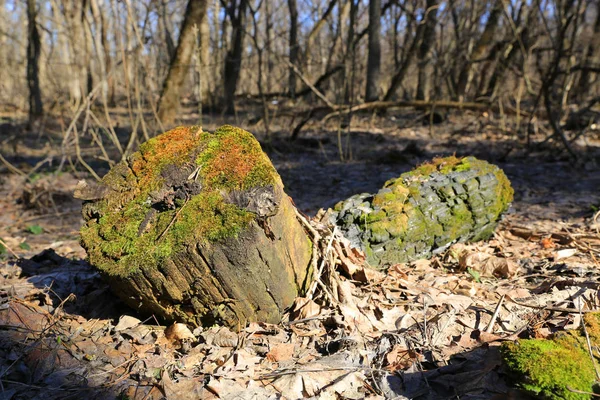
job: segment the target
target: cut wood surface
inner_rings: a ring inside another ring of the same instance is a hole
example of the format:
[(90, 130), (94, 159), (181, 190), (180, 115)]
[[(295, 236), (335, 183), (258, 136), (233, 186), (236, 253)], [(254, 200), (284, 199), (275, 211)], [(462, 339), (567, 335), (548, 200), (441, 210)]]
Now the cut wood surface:
[(329, 220), (336, 224), (344, 235), (353, 245), (366, 253), (368, 262), (374, 266), (384, 266), (427, 257), (446, 248), (454, 242), (477, 241), (491, 236), (503, 212), (507, 210), (513, 198), (513, 190), (506, 176), (498, 167), (473, 157), (460, 158), (449, 157), (436, 159), (396, 178), (389, 180), (377, 194), (359, 194), (339, 203), (329, 213)]
[(311, 246), (288, 196), (284, 193), (281, 179), (253, 135), (238, 128), (223, 126), (211, 134), (196, 127), (180, 127), (158, 136), (143, 144), (138, 152), (116, 166), (104, 177), (99, 185), (80, 185), (75, 196), (88, 200), (82, 209), (86, 223), (81, 232), (82, 242), (91, 263), (101, 271), (115, 293), (133, 308), (147, 314), (154, 314), (167, 320), (179, 320), (195, 325), (219, 322), (231, 326), (243, 326), (250, 321), (279, 322), (284, 311), (308, 284)]

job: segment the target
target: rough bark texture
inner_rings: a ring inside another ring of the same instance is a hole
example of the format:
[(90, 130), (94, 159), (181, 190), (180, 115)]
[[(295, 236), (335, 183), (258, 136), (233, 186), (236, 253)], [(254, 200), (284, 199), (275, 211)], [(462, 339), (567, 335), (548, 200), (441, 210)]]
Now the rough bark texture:
[(76, 196), (87, 200), (82, 209), (86, 223), (81, 232), (82, 243), (88, 253), (90, 262), (102, 272), (116, 294), (132, 307), (148, 314), (152, 313), (167, 320), (178, 320), (193, 324), (217, 322), (236, 327), (251, 321), (279, 322), (282, 313), (308, 284), (311, 244), (296, 217), (294, 207), (285, 193), (279, 176), (253, 136), (238, 128), (223, 126), (213, 133), (203, 132), (197, 128), (176, 128), (143, 144), (138, 152), (113, 168), (102, 180), (101, 185), (82, 185), (76, 192)]
[(503, 212), (507, 210), (513, 197), (513, 191), (507, 178), (499, 168), (486, 162), (470, 157), (463, 158), (450, 157), (436, 159), (413, 170), (387, 182), (377, 194), (359, 194), (337, 204), (329, 214), (330, 220), (335, 223), (352, 244), (365, 252), (369, 263), (373, 266), (384, 266), (430, 256), (455, 242), (473, 241), (485, 239), (491, 235)]
[(239, 0), (239, 6), (237, 1), (233, 1), (226, 9), (231, 23), (231, 39), (230, 37), (231, 48), (227, 51), (225, 59), (223, 82), (224, 96), (224, 105), (226, 114), (235, 114), (235, 94), (240, 74), (244, 48), (246, 10), (248, 6), (248, 0)]
[[(289, 48), (289, 60), (291, 64), (296, 65), (298, 58), (298, 13), (296, 0), (288, 0), (288, 5), (290, 16)], [(289, 87), (290, 98), (295, 99), (296, 95), (296, 74), (291, 66), (288, 73)]]
[(488, 48), (493, 41), (496, 29), (497, 28), (505, 6), (503, 0), (497, 0), (494, 4), (487, 21), (483, 32), (475, 44), (473, 50), (461, 69), (458, 79), (457, 88), (458, 99), (462, 101), (466, 92), (467, 92), (473, 77), (473, 63), (483, 57)]
[(197, 26), (199, 30), (206, 12), (206, 0), (190, 0), (187, 6), (176, 51), (171, 61), (168, 74), (164, 82), (159, 104), (159, 108), (158, 115), (162, 122), (166, 124), (173, 122), (180, 102), (180, 93), (188, 72), (194, 50), (195, 42), (194, 27)]
[(27, 0), (28, 31), (27, 64), (27, 79), (29, 90), (29, 117), (30, 121), (42, 115), (43, 111), (39, 78), (39, 60), (41, 52), (41, 40), (36, 21), (37, 12), (36, 8), (36, 4), (34, 0)]
[(365, 98), (367, 102), (378, 100), (379, 94), (379, 80), (381, 69), (381, 42), (380, 38), (381, 16), (381, 0), (369, 0), (369, 29), (368, 52), (366, 86), (366, 91)]
[(429, 100), (429, 90), (431, 78), (431, 74), (427, 72), (427, 67), (430, 62), (429, 54), (435, 43), (435, 33), (437, 22), (437, 13), (439, 6), (439, 0), (427, 0), (426, 7), (426, 14), (424, 17), (425, 23), (423, 37), (418, 50), (418, 82), (416, 100)]

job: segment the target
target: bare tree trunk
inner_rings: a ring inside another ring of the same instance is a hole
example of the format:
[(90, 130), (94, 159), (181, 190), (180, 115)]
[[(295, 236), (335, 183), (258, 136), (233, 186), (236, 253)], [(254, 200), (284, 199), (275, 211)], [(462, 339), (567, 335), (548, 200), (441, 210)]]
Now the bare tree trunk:
[(40, 35), (37, 26), (36, 19), (37, 13), (35, 0), (27, 0), (28, 34), (27, 61), (27, 79), (29, 90), (29, 118), (30, 122), (43, 114), (43, 110), (39, 77), (39, 59), (41, 51), (41, 44)]
[(325, 25), (329, 16), (332, 12), (337, 4), (337, 0), (330, 0), (329, 4), (321, 17), (315, 24), (311, 30), (308, 36), (306, 41), (306, 45), (304, 53), (304, 61), (305, 69), (307, 74), (309, 78), (312, 67), (312, 50), (319, 34), (322, 29)]
[(84, 23), (85, 10), (87, 7), (87, 0), (62, 0), (62, 9), (68, 29), (68, 35), (70, 51), (70, 57), (69, 62), (71, 67), (70, 84), (70, 90), (71, 100), (75, 108), (78, 108), (85, 94), (88, 90), (88, 82), (89, 54), (87, 54), (88, 46)]
[(486, 25), (482, 34), (477, 41), (471, 53), (468, 57), (460, 72), (457, 85), (457, 95), (459, 100), (463, 100), (473, 77), (473, 62), (482, 57), (494, 39), (494, 35), (504, 8), (504, 4), (503, 0), (496, 0), (487, 21)]
[(404, 53), (403, 59), (392, 78), (390, 85), (382, 100), (386, 101), (390, 101), (402, 83), (417, 52), (417, 46), (421, 43), (424, 32), (425, 24), (422, 23), (426, 15), (423, 15), (421, 21), (417, 26), (413, 40), (409, 48)]
[(201, 83), (202, 99), (205, 101), (210, 98), (211, 87), (209, 80), (210, 47), (210, 29), (208, 15), (205, 11), (199, 29), (200, 55), (200, 63)]
[(535, 23), (538, 7), (534, 4), (528, 7), (525, 3), (516, 22), (515, 20), (516, 32), (512, 33), (513, 38), (509, 45), (511, 50), (506, 49), (504, 50), (491, 74), (485, 90), (480, 93), (491, 100), (495, 97), (507, 71), (513, 63), (518, 63), (517, 67), (525, 74), (527, 59), (527, 54), (532, 45), (535, 40), (532, 36), (531, 32), (536, 30), (531, 28)]
[[(289, 52), (289, 60), (292, 65), (297, 65), (298, 57), (298, 13), (296, 0), (288, 0), (288, 5), (290, 16)], [(290, 66), (288, 74), (289, 78), (288, 88), (291, 99), (296, 97), (296, 75), (292, 67)]]
[(105, 24), (103, 15), (99, 7), (97, 0), (89, 0), (95, 27), (94, 32), (94, 45), (98, 62), (101, 82), (101, 93), (104, 103), (108, 105), (108, 97), (109, 89), (108, 84), (106, 52), (105, 44), (106, 40)]
[(203, 17), (206, 12), (206, 0), (189, 0), (186, 10), (181, 30), (175, 55), (171, 61), (169, 71), (164, 83), (159, 103), (159, 108), (158, 115), (162, 122), (166, 124), (172, 123), (179, 106), (180, 96), (180, 92), (187, 74), (194, 50), (195, 43), (194, 32), (194, 25), (200, 26)]
[(209, 63), (211, 66), (212, 81), (211, 94), (212, 102), (211, 106), (214, 106), (216, 102), (216, 95), (218, 82), (221, 82), (222, 70), (223, 63), (221, 43), (221, 37), (225, 35), (225, 32), (218, 28), (221, 26), (219, 18), (220, 14), (220, 0), (214, 0), (213, 9), (213, 21), (212, 19), (214, 35), (212, 39), (212, 43), (213, 48), (211, 61)]
[(366, 94), (364, 99), (367, 101), (376, 101), (379, 96), (379, 79), (381, 67), (381, 42), (380, 38), (381, 16), (381, 0), (370, 0), (369, 5), (369, 26), (368, 49)]
[(167, 50), (168, 60), (172, 60), (175, 55), (176, 48), (172, 37), (171, 30), (168, 23), (167, 12), (167, 5), (165, 0), (161, 0), (161, 15), (159, 19), (159, 25), (164, 33), (164, 38)]
[(598, 60), (597, 56), (597, 52), (600, 47), (600, 2), (596, 2), (597, 14), (593, 29), (593, 34), (586, 47), (585, 54), (581, 64), (583, 68), (579, 80), (578, 87), (579, 85), (578, 95), (580, 100), (584, 99), (590, 91), (591, 86), (590, 83), (590, 71), (587, 65), (590, 60)]
[(224, 105), (226, 114), (233, 114), (235, 111), (235, 94), (240, 74), (243, 51), (243, 45), (245, 33), (244, 29), (246, 13), (246, 9), (248, 5), (247, 0), (239, 0), (239, 4), (234, 0), (227, 10), (231, 23), (232, 32), (231, 33), (231, 47), (227, 53), (225, 58), (224, 79)]
[(272, 13), (271, 4), (270, 0), (265, 0), (265, 11), (264, 15), (265, 23), (265, 41), (264, 48), (266, 55), (266, 87), (270, 89), (272, 86), (272, 72), (273, 68), (272, 45), (273, 38), (272, 35)]
[(351, 2), (350, 7), (349, 25), (346, 46), (346, 61), (344, 71), (344, 79), (346, 83), (344, 94), (346, 104), (347, 103), (352, 103), (354, 100), (353, 76), (355, 64), (355, 49), (357, 44), (354, 40), (356, 20), (358, 8), (357, 0), (348, 0)]
[(437, 22), (437, 13), (439, 0), (427, 0), (426, 7), (426, 12), (423, 38), (418, 51), (418, 82), (416, 100), (429, 100), (430, 77), (432, 75), (426, 70), (430, 60), (429, 55), (435, 41), (435, 30)]

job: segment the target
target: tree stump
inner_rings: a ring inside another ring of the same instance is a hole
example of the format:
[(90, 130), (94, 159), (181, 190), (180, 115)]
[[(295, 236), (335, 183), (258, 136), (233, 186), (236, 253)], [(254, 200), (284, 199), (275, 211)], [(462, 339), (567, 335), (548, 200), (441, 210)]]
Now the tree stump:
[(141, 146), (139, 151), (114, 167), (98, 185), (80, 185), (75, 195), (85, 200), (83, 214), (86, 222), (81, 231), (82, 246), (87, 250), (90, 263), (99, 269), (115, 293), (134, 309), (170, 320), (179, 320), (193, 325), (221, 323), (234, 327), (244, 325), (250, 321), (279, 322), (283, 312), (309, 284), (310, 272), (311, 244), (296, 216), (294, 207), (284, 191), (280, 177), (254, 137), (247, 131), (225, 125), (212, 134), (195, 127), (180, 127), (153, 138)]
[(369, 264), (380, 267), (426, 257), (442, 251), (453, 243), (482, 240), (491, 236), (503, 212), (507, 210), (513, 198), (513, 191), (507, 178), (501, 169), (484, 161), (469, 157), (464, 158), (448, 157), (434, 160), (385, 183), (383, 188), (375, 194), (359, 194), (337, 204), (328, 214), (329, 220), (338, 226), (340, 230), (353, 246), (365, 252)]

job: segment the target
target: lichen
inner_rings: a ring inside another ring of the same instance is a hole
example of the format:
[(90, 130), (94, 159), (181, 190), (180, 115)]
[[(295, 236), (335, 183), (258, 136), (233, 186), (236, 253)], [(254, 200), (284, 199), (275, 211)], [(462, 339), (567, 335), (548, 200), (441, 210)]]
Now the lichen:
[[(124, 277), (142, 269), (150, 269), (158, 267), (164, 259), (190, 245), (204, 241), (217, 241), (236, 236), (256, 218), (255, 214), (227, 201), (226, 196), (231, 190), (245, 190), (274, 184), (281, 179), (258, 143), (251, 134), (238, 128), (225, 125), (213, 133), (204, 132), (196, 127), (179, 127), (153, 138), (141, 145), (139, 150), (114, 168), (102, 179), (102, 183), (112, 190), (111, 195), (93, 203), (93, 218), (88, 219), (81, 231), (81, 240), (88, 253), (89, 261), (105, 273)], [(195, 193), (189, 187), (197, 188)]]
[[(583, 329), (558, 333), (549, 339), (529, 339), (503, 343), (501, 350), (502, 358), (508, 369), (511, 377), (519, 387), (544, 398), (573, 400), (580, 399), (589, 399), (590, 395), (574, 391), (592, 393), (596, 377), (594, 362), (597, 364), (599, 360), (592, 361), (588, 351)], [(589, 313), (584, 316), (584, 322), (593, 347), (600, 345), (600, 313)]]

